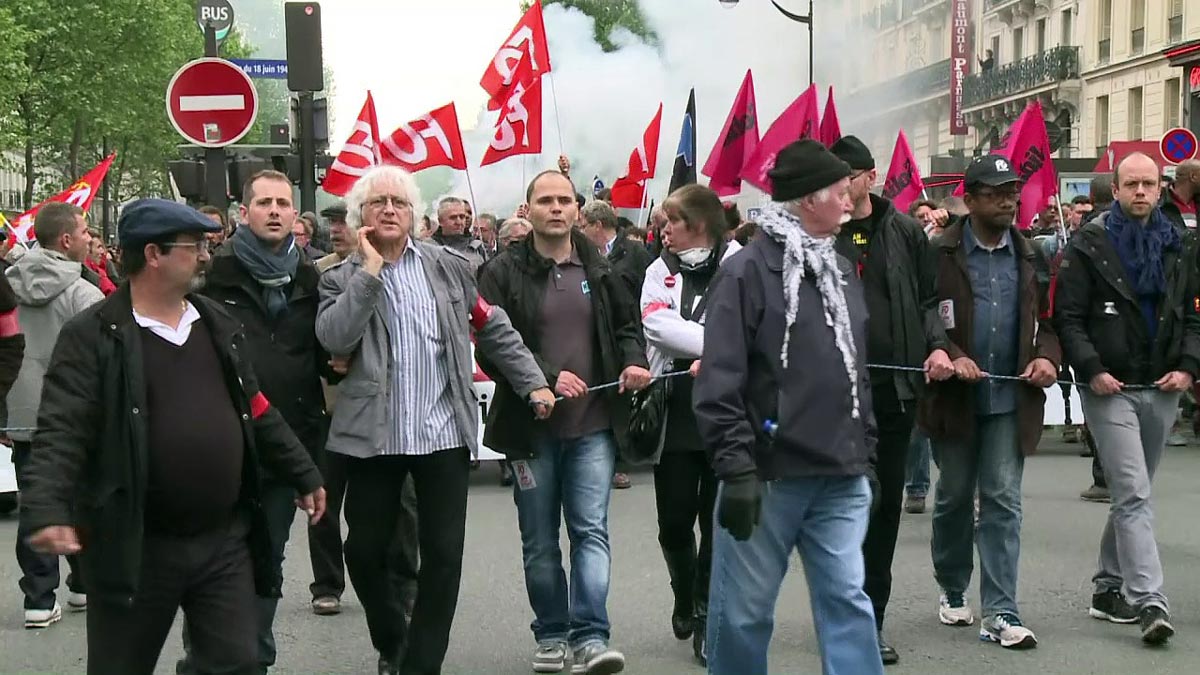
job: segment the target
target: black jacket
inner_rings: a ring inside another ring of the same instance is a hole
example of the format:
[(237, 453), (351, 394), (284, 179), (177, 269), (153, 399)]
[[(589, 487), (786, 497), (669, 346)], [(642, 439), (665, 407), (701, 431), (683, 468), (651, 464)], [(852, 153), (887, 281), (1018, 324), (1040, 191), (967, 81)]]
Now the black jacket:
[(23, 360), (25, 337), (20, 331), (18, 320), (18, 301), (12, 288), (6, 277), (0, 272), (0, 403), (4, 399), (18, 376)]
[[(600, 354), (599, 376), (602, 382), (615, 382), (626, 367), (633, 365), (648, 367), (637, 301), (630, 294), (624, 282), (590, 241), (580, 232), (572, 231), (572, 241), (585, 270), (593, 304), (595, 338)], [(554, 263), (534, 250), (532, 236), (517, 242), (488, 262), (479, 272), (478, 291), (487, 302), (503, 308), (542, 370), (552, 389), (561, 370), (542, 359), (538, 336), (538, 324), (548, 276)], [(479, 365), (496, 383), (495, 397), (489, 409), (483, 444), (513, 459), (532, 457), (536, 421), (528, 402), (516, 394), (504, 379), (500, 370), (481, 353), (476, 353)], [(602, 394), (607, 402), (618, 447), (625, 451), (629, 414), (629, 395), (618, 395), (616, 388), (609, 388)]]
[(308, 450), (311, 457), (318, 462), (324, 450), (327, 422), (321, 376), (331, 374), (327, 365), (329, 357), (316, 338), (315, 327), (319, 298), (317, 289), (319, 273), (313, 263), (302, 256), (294, 278), (288, 289), (288, 311), (274, 321), (268, 317), (260, 285), (247, 271), (234, 254), (233, 246), (226, 246), (213, 255), (206, 276), (205, 286), (201, 292), (219, 303), (242, 326), (247, 351), (261, 388)]
[[(848, 283), (844, 288), (858, 354), (857, 379), (859, 418), (853, 418), (850, 382), (831, 329), (825, 323), (821, 296), (813, 283), (801, 283), (799, 314), (790, 331), (788, 371), (782, 368), (781, 353), (786, 322), (786, 307), (782, 278), (784, 247), (769, 237), (760, 236), (725, 262), (709, 288), (701, 366), (694, 387), (693, 401), (700, 434), (712, 455), (713, 470), (723, 479), (755, 472), (764, 480), (813, 476), (867, 475), (876, 442), (870, 381), (865, 364), (867, 312), (862, 284), (849, 261), (839, 255), (839, 264)], [(779, 425), (772, 435), (764, 428), (768, 419)]]
[(611, 250), (607, 255), (607, 259), (613, 269), (625, 282), (632, 298), (639, 299), (646, 270), (654, 260), (645, 246), (628, 239), (623, 232), (619, 232)]
[[(936, 255), (922, 227), (916, 220), (898, 211), (890, 200), (871, 194), (873, 213), (882, 213), (874, 237), (883, 237), (884, 260), (868, 259), (866, 265), (886, 265), (885, 276), (889, 299), (892, 349), (886, 364), (920, 367), (932, 351), (947, 348), (948, 342), (943, 325), (938, 315), (937, 298)], [(924, 375), (913, 372), (894, 372), (893, 378), (900, 401), (916, 400), (924, 388)], [(855, 247), (843, 235), (838, 241), (838, 251), (845, 255)]]
[(1172, 370), (1183, 370), (1200, 379), (1200, 316), (1197, 312), (1200, 290), (1196, 263), (1198, 238), (1184, 235), (1181, 250), (1164, 252), (1166, 291), (1158, 309), (1159, 326), (1153, 345), (1149, 345), (1149, 335), (1138, 301), (1132, 290), (1124, 268), (1106, 232), (1107, 213), (1082, 228), (1069, 244), (1058, 272), (1054, 304), (1054, 319), (1065, 357), (1081, 381), (1087, 383), (1098, 374), (1106, 372), (1125, 384), (1150, 384)]
[[(1164, 215), (1178, 228), (1185, 233), (1189, 231), (1186, 226), (1182, 213), (1172, 197), (1170, 187), (1165, 187), (1162, 191), (1162, 193), (1159, 205)], [(1193, 201), (1194, 207), (1200, 210), (1200, 196)]]
[[(83, 548), (81, 560), (90, 595), (131, 606), (140, 586), (148, 460), (145, 381), (140, 329), (134, 321), (129, 286), (124, 284), (117, 292), (71, 319), (60, 332), (45, 379), (36, 432), (33, 438), (27, 489), (22, 491), (21, 531), (33, 532), (48, 526), (77, 526)], [(212, 335), (235, 411), (240, 415), (245, 447), (240, 504), (252, 524), (248, 540), (254, 567), (256, 590), (261, 597), (281, 596), (280, 560), (274, 559), (259, 498), (260, 464), (306, 495), (322, 485), (321, 475), (276, 408), (250, 405), (259, 390), (240, 325), (215, 302), (193, 294), (189, 297)]]

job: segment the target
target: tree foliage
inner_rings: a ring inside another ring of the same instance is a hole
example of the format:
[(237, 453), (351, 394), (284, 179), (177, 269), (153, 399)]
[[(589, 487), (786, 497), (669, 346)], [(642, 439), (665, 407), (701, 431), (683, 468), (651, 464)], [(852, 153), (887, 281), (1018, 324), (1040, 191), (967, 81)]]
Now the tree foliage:
[[(613, 30), (624, 28), (643, 40), (652, 43), (656, 42), (656, 36), (645, 20), (636, 0), (543, 0), (543, 5), (556, 4), (576, 8), (594, 20), (594, 38), (604, 51), (609, 52), (617, 48), (612, 39)], [(521, 7), (524, 12), (532, 4), (532, 0), (522, 0)]]

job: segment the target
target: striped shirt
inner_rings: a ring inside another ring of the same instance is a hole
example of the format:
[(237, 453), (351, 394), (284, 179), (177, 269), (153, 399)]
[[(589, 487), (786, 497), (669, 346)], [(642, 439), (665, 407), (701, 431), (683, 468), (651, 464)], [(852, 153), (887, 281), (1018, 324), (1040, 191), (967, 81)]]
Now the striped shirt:
[(435, 299), (421, 260), (422, 254), (410, 240), (397, 263), (385, 263), (381, 275), (387, 300), (385, 314), (390, 340), (390, 393), (392, 425), (383, 455), (427, 455), (440, 450), (460, 447), (465, 444), (459, 432), (450, 400), (451, 394), (445, 344), (440, 332)]

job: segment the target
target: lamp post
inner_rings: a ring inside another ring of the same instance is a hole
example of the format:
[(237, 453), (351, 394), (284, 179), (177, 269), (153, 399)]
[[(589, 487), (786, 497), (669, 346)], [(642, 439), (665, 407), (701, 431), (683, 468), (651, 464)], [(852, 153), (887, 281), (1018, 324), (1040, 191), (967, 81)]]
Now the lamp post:
[[(814, 52), (813, 15), (813, 0), (809, 0), (809, 13), (806, 15), (797, 14), (788, 10), (779, 4), (778, 0), (770, 0), (776, 9), (786, 17), (799, 23), (807, 24), (809, 36), (809, 78), (810, 86), (814, 81), (814, 63), (813, 56)], [(719, 0), (720, 4), (727, 8), (735, 7), (739, 2), (739, 0)]]

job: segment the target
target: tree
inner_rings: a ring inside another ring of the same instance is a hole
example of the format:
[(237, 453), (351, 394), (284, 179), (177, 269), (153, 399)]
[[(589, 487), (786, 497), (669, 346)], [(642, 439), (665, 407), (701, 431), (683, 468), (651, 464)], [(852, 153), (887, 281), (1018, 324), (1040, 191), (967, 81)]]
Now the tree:
[[(653, 44), (658, 40), (652, 29), (648, 26), (636, 0), (543, 0), (543, 5), (556, 4), (576, 8), (594, 20), (594, 38), (605, 52), (615, 51), (617, 47), (610, 37), (616, 28), (623, 28), (645, 41)], [(533, 0), (522, 0), (521, 5), (522, 11), (528, 10)]]

